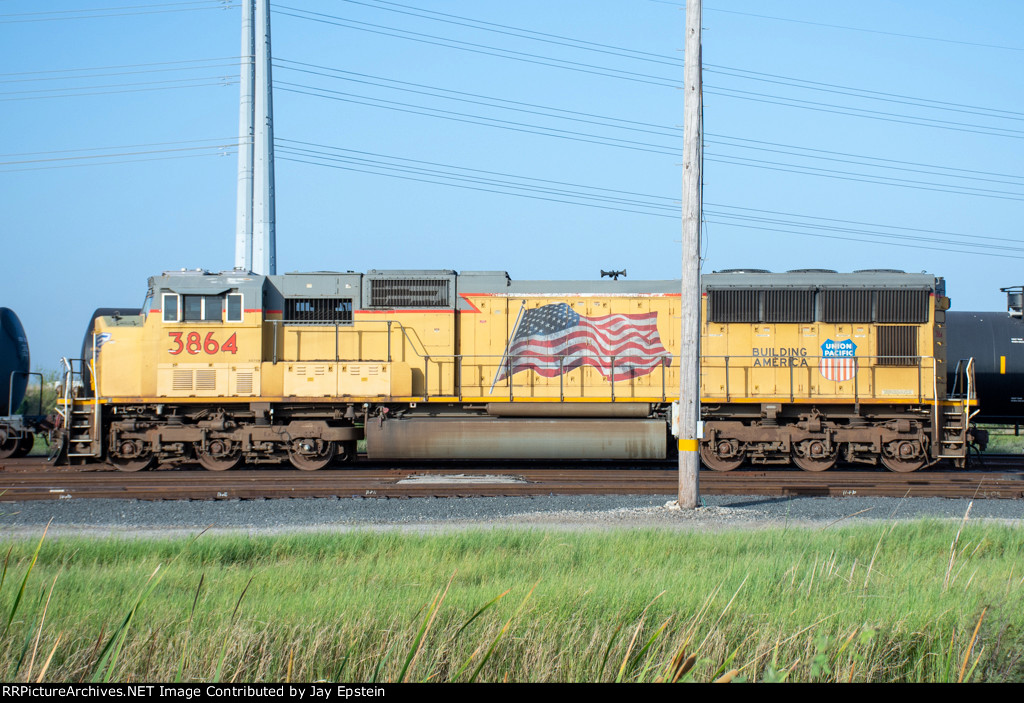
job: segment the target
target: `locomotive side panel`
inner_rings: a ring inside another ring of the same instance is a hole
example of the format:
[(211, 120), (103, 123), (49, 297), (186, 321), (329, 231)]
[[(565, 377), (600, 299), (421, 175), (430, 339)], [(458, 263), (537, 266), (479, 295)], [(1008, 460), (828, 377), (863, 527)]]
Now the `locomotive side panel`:
[[(288, 462), (310, 470), (355, 454), (356, 440), (367, 438), (369, 455), (382, 458), (465, 458), (550, 457), (665, 458), (669, 453), (670, 404), (678, 394), (679, 296), (676, 281), (511, 281), (504, 272), (374, 271), (259, 276), (242, 272), (174, 272), (150, 280), (153, 305), (146, 316), (102, 316), (94, 326), (104, 454), (125, 469), (195, 460), (218, 471), (240, 463)], [(924, 274), (799, 272), (786, 274), (713, 274), (703, 277), (701, 391), (705, 432), (700, 450), (707, 465), (725, 470), (750, 462), (823, 470), (841, 459), (912, 470), (940, 457), (963, 457), (965, 429), (943, 435), (939, 427), (957, 427), (943, 392), (945, 354), (940, 345), (945, 301), (941, 280)], [(458, 432), (464, 443), (445, 436), (445, 428)], [(642, 430), (643, 439), (631, 443), (630, 432)]]

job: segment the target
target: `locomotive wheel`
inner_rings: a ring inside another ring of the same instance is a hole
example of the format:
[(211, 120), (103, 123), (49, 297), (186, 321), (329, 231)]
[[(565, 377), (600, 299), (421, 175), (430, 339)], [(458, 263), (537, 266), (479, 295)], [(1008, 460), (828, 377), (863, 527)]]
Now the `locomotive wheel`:
[(900, 473), (908, 473), (920, 469), (926, 462), (926, 456), (913, 456), (913, 448), (909, 442), (893, 442), (884, 447), (881, 456), (881, 462), (889, 470)]
[(792, 457), (793, 463), (799, 468), (806, 471), (815, 472), (819, 472), (827, 470), (833, 467), (836, 462), (836, 456), (826, 457), (802, 457), (795, 454)]
[(242, 455), (241, 448), (232, 444), (229, 440), (212, 440), (207, 443), (207, 450), (203, 451), (199, 443), (194, 444), (194, 451), (200, 465), (204, 468), (211, 471), (223, 471), (236, 468), (242, 462)]
[(135, 472), (150, 468), (154, 463), (154, 458), (150, 455), (146, 455), (135, 457), (116, 457), (112, 456), (108, 458), (108, 462), (120, 471), (125, 472)]
[(793, 463), (799, 468), (806, 471), (815, 472), (819, 472), (827, 470), (831, 468), (836, 464), (837, 458), (837, 454), (834, 450), (831, 455), (826, 453), (824, 443), (817, 441), (807, 441), (807, 446), (802, 447), (805, 451), (805, 455), (801, 456), (794, 450), (791, 458)]
[(31, 451), (33, 449), (35, 437), (32, 433), (27, 433), (18, 443), (18, 447), (13, 455), (15, 458), (26, 457)]
[(7, 437), (7, 438), (0, 440), (0, 459), (5, 459), (15, 457), (20, 446), (20, 439), (12, 437)]
[[(745, 460), (745, 453), (740, 453), (734, 456), (722, 457), (717, 454), (714, 447), (709, 443), (700, 443), (700, 455), (702, 463), (709, 468), (716, 471), (723, 472), (731, 471), (741, 466)], [(722, 442), (726, 451), (731, 450), (731, 445), (727, 442)]]
[(300, 439), (294, 441), (289, 449), (289, 461), (295, 468), (306, 471), (312, 471), (321, 469), (331, 464), (334, 459), (336, 451), (336, 446), (334, 442), (320, 439)]
[(884, 466), (891, 471), (901, 473), (907, 473), (915, 471), (921, 468), (925, 464), (925, 459), (921, 457), (910, 459), (901, 459), (894, 457), (889, 457), (884, 452), (881, 456), (881, 461)]
[(108, 453), (108, 462), (120, 471), (127, 472), (135, 472), (149, 468), (155, 463), (155, 459), (143, 441), (138, 440), (124, 440), (116, 447), (118, 454)]

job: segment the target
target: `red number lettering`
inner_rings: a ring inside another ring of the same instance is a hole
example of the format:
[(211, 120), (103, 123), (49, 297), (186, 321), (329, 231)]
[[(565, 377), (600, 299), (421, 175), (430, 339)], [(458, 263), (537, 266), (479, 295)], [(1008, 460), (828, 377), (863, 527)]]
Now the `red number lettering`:
[(209, 332), (206, 336), (203, 343), (203, 350), (208, 354), (216, 354), (219, 348), (218, 343), (213, 338), (213, 332)]
[(198, 332), (192, 332), (188, 334), (185, 346), (187, 352), (192, 355), (198, 354), (200, 349), (200, 337)]
[(177, 344), (177, 348), (168, 352), (172, 355), (176, 355), (180, 354), (184, 350), (184, 346), (181, 340), (182, 332), (168, 332), (169, 335), (174, 341)]
[(233, 333), (221, 347), (221, 351), (228, 352), (232, 354), (236, 354), (237, 350), (236, 335)]

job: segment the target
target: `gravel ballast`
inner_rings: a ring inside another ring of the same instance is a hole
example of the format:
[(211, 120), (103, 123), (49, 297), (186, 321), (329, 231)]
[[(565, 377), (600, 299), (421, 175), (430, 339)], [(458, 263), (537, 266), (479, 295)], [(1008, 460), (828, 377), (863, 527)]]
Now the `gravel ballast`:
[(650, 527), (689, 530), (751, 529), (774, 527), (820, 527), (878, 521), (930, 518), (962, 520), (970, 504), (970, 520), (988, 519), (1024, 527), (1024, 501), (988, 499), (898, 498), (851, 497), (847, 498), (745, 496), (704, 496), (703, 506), (693, 511), (674, 509), (674, 496), (624, 496), (567, 496), (380, 499), (351, 498), (200, 501), (158, 501), (86, 499), (0, 503), (0, 522), (7, 537), (37, 535), (51, 519), (50, 535), (177, 536), (210, 527), (215, 532), (267, 533), (366, 530), (396, 530), (425, 533), (472, 528), (550, 528), (572, 530)]

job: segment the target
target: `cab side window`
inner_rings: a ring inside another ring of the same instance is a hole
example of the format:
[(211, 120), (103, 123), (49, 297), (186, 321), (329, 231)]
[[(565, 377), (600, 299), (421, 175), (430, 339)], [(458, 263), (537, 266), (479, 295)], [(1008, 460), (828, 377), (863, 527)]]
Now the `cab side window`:
[(243, 298), (242, 294), (231, 293), (226, 296), (226, 321), (229, 323), (238, 323), (243, 322)]
[(173, 293), (169, 294), (164, 293), (162, 297), (162, 321), (166, 323), (171, 322), (176, 322), (180, 321), (179, 303), (179, 296)]
[(184, 322), (221, 322), (223, 318), (223, 297), (218, 295), (183, 295), (183, 302)]

